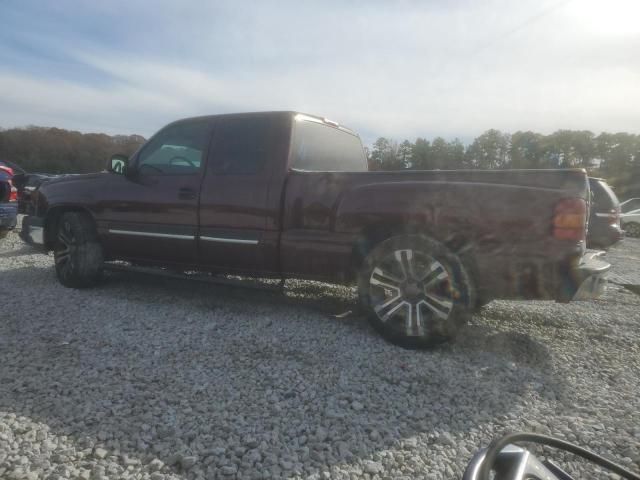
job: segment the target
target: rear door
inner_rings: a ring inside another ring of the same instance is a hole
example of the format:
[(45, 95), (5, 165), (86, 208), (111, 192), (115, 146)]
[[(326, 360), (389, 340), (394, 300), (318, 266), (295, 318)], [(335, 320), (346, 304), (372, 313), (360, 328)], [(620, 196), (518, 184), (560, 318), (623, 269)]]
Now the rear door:
[(241, 273), (278, 272), (278, 248), (280, 221), (280, 204), (286, 172), (291, 116), (285, 113), (267, 113), (220, 116), (216, 122), (206, 173), (203, 179), (200, 202), (199, 263), (215, 270)]

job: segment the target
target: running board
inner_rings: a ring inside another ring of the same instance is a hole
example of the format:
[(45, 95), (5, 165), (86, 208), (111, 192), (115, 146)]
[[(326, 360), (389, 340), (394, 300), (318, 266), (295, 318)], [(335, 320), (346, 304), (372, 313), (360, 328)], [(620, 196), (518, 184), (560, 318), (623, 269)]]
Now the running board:
[(104, 262), (104, 270), (115, 272), (137, 273), (141, 274), (150, 275), (166, 278), (196, 281), (221, 285), (276, 292), (284, 292), (285, 279), (281, 278), (277, 284), (268, 284), (251, 279), (243, 280), (205, 274), (206, 273), (197, 273), (191, 274), (166, 271), (158, 267), (142, 267)]

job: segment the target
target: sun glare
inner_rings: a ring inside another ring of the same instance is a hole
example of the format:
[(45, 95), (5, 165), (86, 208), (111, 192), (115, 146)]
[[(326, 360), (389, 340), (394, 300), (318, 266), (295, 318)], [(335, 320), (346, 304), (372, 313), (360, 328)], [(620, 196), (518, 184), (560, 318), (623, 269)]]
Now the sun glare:
[(603, 34), (612, 35), (627, 35), (640, 34), (640, 0), (574, 0), (570, 5), (570, 14), (591, 31)]

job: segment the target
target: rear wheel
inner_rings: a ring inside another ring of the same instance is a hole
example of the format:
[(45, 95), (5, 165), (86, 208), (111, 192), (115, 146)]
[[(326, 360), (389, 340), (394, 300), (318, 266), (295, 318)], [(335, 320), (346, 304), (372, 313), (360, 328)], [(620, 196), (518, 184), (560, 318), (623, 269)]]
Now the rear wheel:
[(492, 299), (488, 299), (480, 297), (476, 297), (475, 305), (473, 309), (473, 313), (478, 313), (482, 311), (486, 305), (487, 305), (492, 302)]
[(91, 218), (88, 214), (77, 212), (68, 212), (63, 214), (58, 223), (57, 234), (54, 246), (54, 256), (56, 273), (59, 280), (65, 287), (84, 288), (92, 286), (99, 282), (102, 276), (103, 264), (103, 249), (98, 240), (97, 233)]
[(432, 346), (452, 338), (469, 317), (470, 308), (475, 305), (474, 291), (468, 274), (458, 257), (440, 243), (421, 235), (403, 235), (388, 239), (373, 249), (366, 258), (358, 276), (359, 295), (361, 303), (373, 327), (392, 343), (408, 348), (422, 348)]
[(628, 235), (628, 236), (633, 237), (640, 237), (640, 223), (631, 222), (624, 225), (624, 229)]

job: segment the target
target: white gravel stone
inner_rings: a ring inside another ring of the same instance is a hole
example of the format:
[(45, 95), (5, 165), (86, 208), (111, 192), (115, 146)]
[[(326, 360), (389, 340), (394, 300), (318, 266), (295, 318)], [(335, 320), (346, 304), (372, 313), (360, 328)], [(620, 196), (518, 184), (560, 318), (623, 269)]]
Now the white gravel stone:
[[(0, 326), (0, 478), (78, 478), (95, 480), (117, 478), (164, 480), (224, 478), (260, 479), (459, 478), (473, 453), (503, 432), (525, 429), (557, 435), (616, 459), (637, 472), (640, 464), (640, 297), (613, 285), (601, 300), (562, 305), (549, 302), (493, 302), (477, 315), (455, 343), (427, 352), (402, 350), (384, 342), (358, 314), (336, 319), (341, 312), (356, 311), (354, 289), (290, 280), (285, 295), (123, 274), (108, 275), (105, 284), (90, 290), (68, 290), (57, 283), (50, 256), (38, 254), (12, 234), (0, 242), (0, 290), (3, 299)], [(640, 240), (628, 239), (606, 257), (614, 263), (640, 269)], [(578, 478), (591, 476), (590, 471), (566, 454), (553, 458)]]
[(108, 451), (102, 448), (96, 448), (94, 452), (94, 454), (97, 458), (102, 459), (103, 459), (108, 455)]

